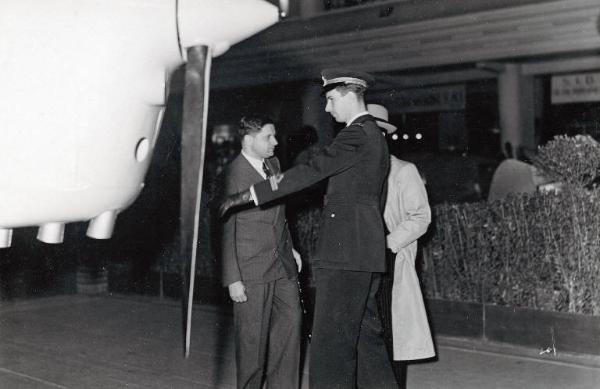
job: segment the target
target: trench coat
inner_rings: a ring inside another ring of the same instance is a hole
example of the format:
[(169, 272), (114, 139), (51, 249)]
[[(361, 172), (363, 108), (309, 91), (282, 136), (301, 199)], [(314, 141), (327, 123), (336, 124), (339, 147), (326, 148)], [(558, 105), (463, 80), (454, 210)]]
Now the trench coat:
[(431, 213), (425, 188), (417, 169), (412, 163), (400, 160), (392, 156), (388, 184), (388, 189), (384, 214), (385, 223), (389, 232), (386, 238), (388, 248), (396, 254), (395, 259), (391, 304), (392, 318), (393, 352), (394, 360), (409, 360), (429, 358), (435, 356), (435, 352), (418, 278), (415, 268), (415, 262), (417, 251), (417, 239), (425, 233), (431, 220)]

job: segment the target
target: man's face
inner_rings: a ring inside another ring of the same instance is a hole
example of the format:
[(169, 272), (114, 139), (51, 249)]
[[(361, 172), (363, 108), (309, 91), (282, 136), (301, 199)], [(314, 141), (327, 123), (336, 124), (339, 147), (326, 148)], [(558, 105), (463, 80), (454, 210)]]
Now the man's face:
[(349, 93), (342, 94), (339, 88), (335, 88), (327, 92), (325, 96), (326, 98), (326, 104), (325, 111), (331, 114), (336, 121), (342, 123), (346, 123), (349, 118), (348, 115), (348, 104), (346, 104), (346, 99)]
[(272, 124), (265, 124), (260, 131), (251, 135), (246, 135), (250, 138), (249, 141), (249, 151), (253, 154), (254, 157), (261, 158), (269, 158), (273, 156), (275, 147), (278, 143), (275, 136), (276, 134), (275, 126)]

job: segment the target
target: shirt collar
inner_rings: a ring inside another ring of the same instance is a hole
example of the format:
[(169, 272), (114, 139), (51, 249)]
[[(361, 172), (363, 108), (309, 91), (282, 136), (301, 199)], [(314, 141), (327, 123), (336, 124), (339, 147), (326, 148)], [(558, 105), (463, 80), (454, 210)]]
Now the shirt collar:
[(354, 116), (347, 122), (346, 127), (350, 126), (358, 117), (369, 114), (368, 111), (362, 111)]
[(249, 155), (242, 150), (241, 153), (248, 161), (257, 172), (264, 178), (266, 178), (266, 175), (262, 168), (264, 160), (259, 158), (253, 157)]

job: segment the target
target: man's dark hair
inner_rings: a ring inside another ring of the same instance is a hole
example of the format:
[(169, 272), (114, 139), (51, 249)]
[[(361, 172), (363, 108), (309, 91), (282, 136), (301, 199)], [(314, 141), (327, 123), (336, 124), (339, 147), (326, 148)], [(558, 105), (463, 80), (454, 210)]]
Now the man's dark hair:
[(238, 130), (238, 133), (241, 139), (243, 139), (245, 135), (250, 135), (254, 134), (258, 132), (267, 124), (274, 124), (273, 120), (266, 116), (258, 115), (252, 115), (248, 116), (245, 116), (241, 118)]
[(345, 93), (351, 92), (355, 93), (359, 98), (363, 97), (365, 93), (367, 88), (363, 86), (355, 84), (348, 84), (344, 85), (341, 85), (335, 88), (339, 90), (342, 95), (347, 94)]

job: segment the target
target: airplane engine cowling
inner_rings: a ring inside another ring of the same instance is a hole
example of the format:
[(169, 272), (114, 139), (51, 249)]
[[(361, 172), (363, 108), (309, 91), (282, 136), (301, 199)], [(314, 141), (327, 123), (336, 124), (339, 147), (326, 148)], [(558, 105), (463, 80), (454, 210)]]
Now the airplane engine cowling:
[(179, 0), (178, 9), (178, 15), (181, 46), (185, 48), (198, 45), (211, 46), (213, 56), (217, 56), (223, 53), (235, 44), (253, 35), (259, 31), (277, 22), (279, 17), (279, 9), (272, 4), (253, 0), (204, 0), (200, 1), (192, 0)]
[[(216, 12), (213, 5), (204, 7), (210, 0), (185, 0), (190, 6), (177, 18), (177, 2), (173, 0), (124, 1), (120, 0), (3, 0), (0, 4), (0, 77), (0, 131), (3, 146), (0, 155), (0, 247), (9, 247), (13, 228), (28, 226), (45, 226), (37, 237), (48, 242), (61, 242), (63, 223), (95, 219), (87, 234), (97, 238), (110, 238), (117, 213), (132, 203), (141, 191), (157, 138), (166, 98), (165, 90), (170, 71), (182, 62), (178, 22), (187, 24), (186, 31), (193, 31), (193, 24), (207, 18), (206, 12)], [(211, 44), (223, 41), (234, 43), (277, 21), (277, 8), (268, 4), (275, 12), (275, 19), (263, 20), (261, 25), (236, 33), (226, 24), (207, 41), (198, 34), (185, 33), (191, 44)], [(263, 0), (237, 0), (241, 4), (263, 5)]]

